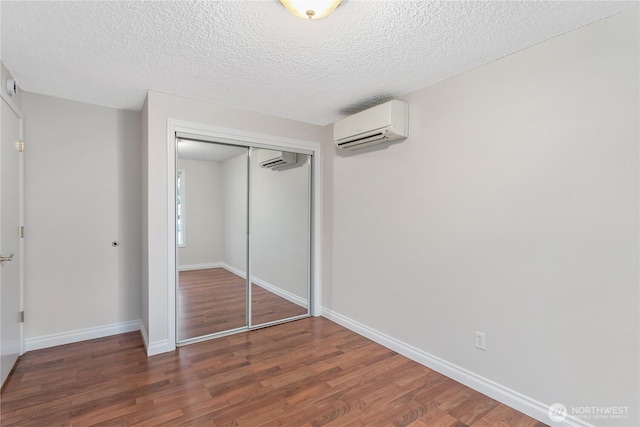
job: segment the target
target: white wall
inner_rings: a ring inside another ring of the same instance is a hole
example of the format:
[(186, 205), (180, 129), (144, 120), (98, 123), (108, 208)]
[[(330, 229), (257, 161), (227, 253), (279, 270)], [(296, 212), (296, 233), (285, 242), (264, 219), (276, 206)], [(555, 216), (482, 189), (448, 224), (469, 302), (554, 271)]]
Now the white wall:
[(148, 261), (145, 267), (149, 272), (147, 282), (142, 287), (148, 287), (148, 296), (143, 302), (149, 310), (148, 333), (149, 342), (148, 353), (152, 354), (173, 349), (175, 340), (174, 336), (175, 324), (169, 313), (170, 296), (166, 290), (172, 285), (168, 282), (169, 262), (169, 237), (167, 221), (167, 214), (170, 208), (168, 196), (168, 178), (167, 123), (170, 118), (233, 129), (307, 141), (327, 141), (327, 128), (262, 114), (225, 107), (210, 103), (150, 91), (147, 96), (148, 104), (148, 133), (147, 137), (148, 151), (147, 163), (148, 167), (146, 186), (143, 190), (148, 198), (148, 206), (146, 218), (148, 226), (147, 241), (142, 244), (148, 248)]
[[(25, 230), (25, 300), (27, 349), (56, 343), (55, 334), (67, 334), (66, 339), (87, 337), (72, 333), (81, 329), (98, 328), (140, 319), (140, 267), (141, 263), (140, 228), (140, 113), (102, 107), (25, 92), (22, 97), (25, 117)], [(114, 240), (121, 244), (118, 248), (111, 247)]]
[[(251, 251), (252, 275), (259, 279), (258, 283), (264, 282), (304, 300), (308, 300), (309, 248), (309, 188), (310, 170), (306, 155), (299, 154), (299, 163), (296, 167), (278, 170), (259, 167), (260, 161), (274, 157), (278, 153), (270, 150), (255, 150), (251, 162)], [(261, 153), (267, 153), (265, 158)]]
[(222, 163), (209, 161), (178, 159), (178, 169), (185, 171), (185, 226), (186, 246), (178, 249), (179, 266), (195, 266), (222, 262), (224, 248), (223, 211), (222, 200), (223, 196), (222, 183)]
[(223, 197), (222, 201), (224, 221), (223, 258), (224, 263), (238, 271), (246, 274), (247, 248), (247, 153), (227, 160), (223, 162)]
[[(326, 165), (333, 173), (331, 272), (325, 274), (323, 305), (331, 310), (549, 406), (556, 402), (571, 406), (630, 406), (629, 418), (620, 420), (586, 420), (597, 425), (639, 425), (639, 275), (638, 271), (639, 141), (639, 75), (638, 8), (551, 40), (404, 97), (410, 104), (410, 138), (386, 149), (336, 156)], [(474, 349), (475, 330), (486, 332), (487, 351)]]

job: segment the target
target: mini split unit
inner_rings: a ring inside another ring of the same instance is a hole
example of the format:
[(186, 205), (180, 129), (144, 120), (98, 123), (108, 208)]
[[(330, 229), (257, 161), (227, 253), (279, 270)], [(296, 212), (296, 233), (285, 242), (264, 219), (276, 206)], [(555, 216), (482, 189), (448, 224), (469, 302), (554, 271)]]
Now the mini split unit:
[(289, 152), (277, 152), (277, 155), (259, 163), (260, 167), (264, 168), (268, 168), (276, 170), (280, 169), (293, 164), (297, 164), (297, 154)]
[(397, 100), (393, 100), (334, 122), (334, 142), (339, 149), (355, 150), (378, 144), (408, 138), (408, 103)]

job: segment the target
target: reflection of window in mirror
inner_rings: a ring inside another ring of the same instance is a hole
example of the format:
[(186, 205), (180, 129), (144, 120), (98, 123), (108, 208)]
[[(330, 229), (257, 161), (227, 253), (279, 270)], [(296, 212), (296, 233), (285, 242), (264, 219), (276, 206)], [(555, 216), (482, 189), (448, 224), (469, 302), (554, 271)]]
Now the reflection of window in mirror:
[(179, 247), (186, 247), (185, 210), (185, 170), (180, 170), (177, 172), (176, 199), (177, 227), (177, 242)]

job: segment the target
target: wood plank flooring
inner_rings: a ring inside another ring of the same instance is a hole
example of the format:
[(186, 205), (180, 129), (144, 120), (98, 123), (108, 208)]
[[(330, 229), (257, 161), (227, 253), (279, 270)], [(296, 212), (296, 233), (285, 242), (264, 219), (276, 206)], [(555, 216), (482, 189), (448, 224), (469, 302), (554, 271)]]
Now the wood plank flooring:
[(264, 427), (277, 426), (308, 427), (331, 426), (494, 427), (540, 427), (545, 425), (323, 318), (307, 318), (280, 325), (181, 347), (177, 351), (147, 358), (138, 332), (30, 352), (21, 357), (1, 396), (0, 405), (2, 426), (237, 426)]
[[(178, 309), (179, 323), (178, 335), (180, 340), (188, 339), (246, 326), (246, 280), (222, 268), (199, 270), (179, 272), (178, 301)], [(307, 310), (252, 283), (252, 324), (256, 325), (305, 314)]]

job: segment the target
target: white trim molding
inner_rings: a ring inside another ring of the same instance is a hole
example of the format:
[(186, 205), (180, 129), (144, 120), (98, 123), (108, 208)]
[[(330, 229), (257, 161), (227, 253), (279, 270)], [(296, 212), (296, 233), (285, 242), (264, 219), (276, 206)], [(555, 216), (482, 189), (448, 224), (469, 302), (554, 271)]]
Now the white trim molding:
[(13, 111), (18, 117), (18, 118), (23, 120), (24, 116), (21, 110), (11, 97), (2, 92), (0, 92), (0, 98), (6, 102), (7, 104)]
[(176, 347), (174, 343), (172, 346), (167, 339), (165, 339), (151, 343), (147, 347), (147, 356), (152, 356), (163, 353), (174, 351)]
[(140, 334), (143, 341), (143, 344), (146, 350), (149, 346), (148, 334), (145, 327), (144, 323), (141, 320), (140, 322)]
[(140, 323), (140, 334), (144, 344), (146, 351), (148, 357), (174, 350), (175, 346), (169, 345), (169, 341), (165, 339), (156, 342), (150, 343), (149, 342), (148, 334), (144, 325), (141, 321)]
[(225, 268), (226, 270), (225, 264), (221, 262), (215, 262), (211, 263), (191, 264), (180, 265), (178, 269), (180, 271), (188, 271), (201, 270), (217, 268)]
[(141, 320), (133, 320), (131, 321), (116, 323), (95, 327), (75, 330), (26, 339), (25, 343), (26, 351), (36, 350), (88, 340), (141, 330)]
[[(252, 275), (252, 283), (278, 296), (306, 309), (308, 306), (308, 300), (274, 285), (262, 279)], [(231, 273), (236, 275), (246, 280), (246, 272), (223, 262), (220, 266)]]
[(255, 276), (252, 276), (252, 283), (259, 286), (267, 291), (291, 302), (306, 309), (308, 306), (308, 300), (281, 288), (278, 287)]
[(593, 425), (569, 416), (563, 422), (553, 422), (549, 417), (549, 406), (465, 369), (374, 329), (327, 308), (322, 308), (322, 316), (348, 329), (427, 367), (525, 414), (545, 424), (556, 427), (594, 427)]
[(229, 264), (223, 262), (221, 266), (221, 267), (230, 272), (244, 279), (246, 279), (246, 272)]
[[(168, 202), (167, 217), (167, 253), (168, 261), (166, 291), (168, 307), (167, 321), (166, 326), (157, 325), (149, 327), (166, 327), (168, 344), (158, 344), (159, 348), (164, 348), (168, 351), (172, 351), (175, 347), (176, 337), (176, 272), (177, 274), (175, 237), (176, 230), (175, 205), (172, 201), (175, 197), (176, 146), (175, 139), (176, 132), (180, 132), (197, 135), (221, 142), (245, 143), (252, 146), (275, 149), (280, 148), (289, 148), (295, 151), (313, 153), (312, 227), (311, 269), (313, 288), (309, 299), (311, 316), (317, 316), (321, 315), (322, 271), (323, 176), (323, 142), (298, 139), (217, 126), (171, 118), (167, 118), (167, 198)], [(148, 352), (155, 344), (151, 342)]]

